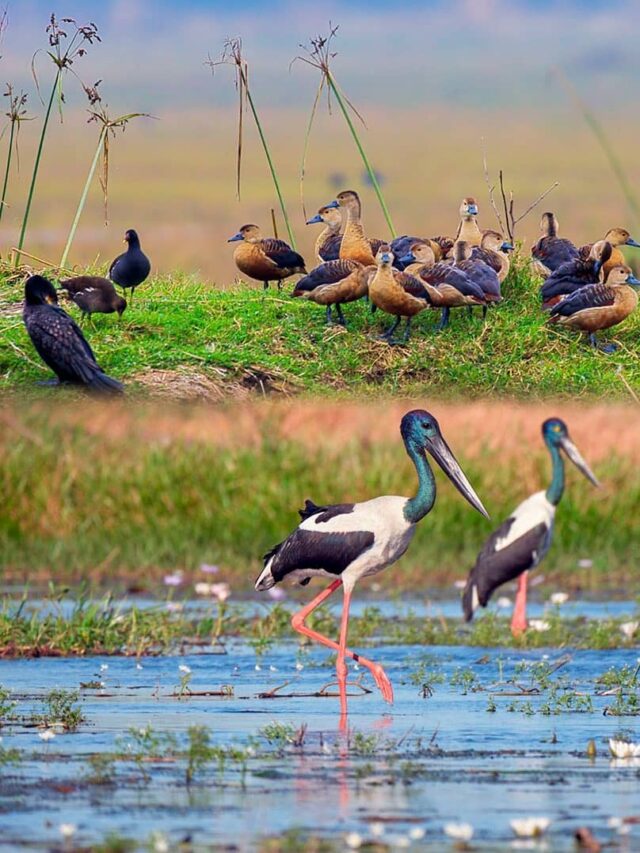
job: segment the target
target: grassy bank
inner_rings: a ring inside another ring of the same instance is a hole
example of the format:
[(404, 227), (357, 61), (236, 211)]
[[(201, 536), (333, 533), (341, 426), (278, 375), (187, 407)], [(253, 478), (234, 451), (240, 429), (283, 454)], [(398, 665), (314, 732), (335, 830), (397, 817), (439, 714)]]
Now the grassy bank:
[[(364, 302), (345, 307), (350, 329), (325, 328), (323, 308), (290, 297), (288, 291), (267, 294), (243, 284), (225, 291), (209, 288), (181, 275), (154, 280), (142, 287), (121, 321), (102, 315), (85, 332), (106, 371), (127, 383), (129, 394), (137, 398), (153, 393), (176, 398), (215, 398), (248, 393), (282, 392), (321, 395), (415, 395), (429, 392), (442, 398), (495, 396), (536, 397), (628, 398), (640, 392), (640, 315), (632, 316), (612, 336), (622, 347), (613, 357), (588, 349), (578, 334), (546, 327), (537, 296), (539, 282), (522, 266), (513, 271), (503, 288), (506, 300), (484, 323), (478, 310), (471, 321), (465, 313), (455, 312), (451, 327), (441, 334), (433, 333), (438, 314), (426, 311), (416, 319), (413, 339), (408, 346), (391, 348), (376, 338), (390, 318), (371, 314)], [(0, 282), (0, 391), (47, 397), (61, 392), (38, 388), (35, 383), (50, 376), (37, 357), (23, 327), (18, 310), (22, 287)]]
[[(88, 423), (76, 423), (41, 403), (4, 417), (0, 440), (2, 507), (0, 511), (0, 547), (2, 575), (7, 582), (88, 580), (111, 584), (120, 581), (157, 592), (165, 570), (184, 569), (186, 582), (201, 578), (200, 563), (217, 563), (238, 594), (250, 590), (265, 551), (288, 534), (298, 519), (296, 511), (306, 497), (321, 501), (362, 500), (380, 494), (411, 494), (416, 476), (397, 436), (372, 439), (350, 433), (337, 422), (320, 437), (298, 429), (287, 410), (258, 421), (254, 440), (232, 444), (195, 439), (187, 427), (180, 435), (180, 409), (176, 413), (176, 426), (154, 434), (132, 428), (117, 407), (104, 406)], [(509, 448), (490, 442), (495, 422), (485, 404), (467, 406), (473, 439), (464, 444), (461, 428), (444, 412), (449, 440), (492, 515), (490, 523), (474, 512), (438, 473), (438, 504), (420, 528), (407, 556), (381, 579), (386, 589), (448, 585), (464, 575), (490, 530), (527, 495), (548, 481), (548, 459), (539, 437), (508, 436)], [(571, 467), (567, 493), (559, 509), (554, 547), (544, 565), (545, 576), (570, 588), (602, 589), (624, 584), (628, 595), (637, 590), (640, 531), (636, 518), (640, 499), (640, 474), (628, 452), (616, 443), (616, 432), (588, 437), (602, 420), (587, 408), (580, 421), (574, 413), (575, 436), (605, 486), (596, 491)], [(232, 407), (227, 413), (228, 422), (242, 421)], [(280, 428), (283, 422), (294, 423), (287, 438)], [(596, 455), (594, 448), (604, 441), (610, 443)], [(577, 561), (587, 558), (594, 563), (580, 568)], [(154, 409), (145, 418), (154, 422)]]

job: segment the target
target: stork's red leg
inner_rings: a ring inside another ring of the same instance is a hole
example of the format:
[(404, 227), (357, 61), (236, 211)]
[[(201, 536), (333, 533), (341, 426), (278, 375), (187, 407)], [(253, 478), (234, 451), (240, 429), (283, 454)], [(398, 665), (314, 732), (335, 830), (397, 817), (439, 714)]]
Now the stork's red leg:
[(347, 668), (345, 658), (348, 629), (349, 612), (351, 592), (345, 588), (341, 625), (339, 647), (336, 663), (336, 670), (340, 696), (341, 716), (346, 718), (347, 710), (346, 686)]
[(519, 577), (517, 594), (511, 624), (511, 630), (513, 635), (517, 637), (526, 631), (528, 626), (526, 614), (527, 596), (528, 571), (524, 571)]
[[(336, 590), (342, 585), (342, 581), (338, 579), (332, 583), (315, 598), (299, 611), (293, 615), (291, 624), (294, 630), (327, 647), (337, 651), (341, 650), (339, 644), (311, 629), (305, 623), (305, 619)], [(389, 703), (393, 703), (393, 688), (386, 674), (381, 666), (355, 652), (345, 648), (344, 655), (367, 668), (371, 673), (385, 700)]]

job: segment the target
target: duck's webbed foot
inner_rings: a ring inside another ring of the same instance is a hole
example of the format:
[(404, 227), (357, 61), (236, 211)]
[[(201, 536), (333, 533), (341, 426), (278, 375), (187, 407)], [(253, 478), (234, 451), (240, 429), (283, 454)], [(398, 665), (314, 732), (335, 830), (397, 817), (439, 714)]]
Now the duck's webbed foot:
[(613, 353), (619, 349), (618, 345), (613, 343), (607, 344), (600, 344), (597, 338), (595, 333), (590, 333), (588, 337), (588, 341), (590, 346), (602, 352), (609, 354)]

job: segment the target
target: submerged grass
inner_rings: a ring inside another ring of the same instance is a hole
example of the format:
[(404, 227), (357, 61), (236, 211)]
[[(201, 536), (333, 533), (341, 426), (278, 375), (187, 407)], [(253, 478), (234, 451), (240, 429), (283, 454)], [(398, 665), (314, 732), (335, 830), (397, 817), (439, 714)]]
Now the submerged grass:
[[(479, 311), (470, 320), (464, 311), (456, 313), (448, 330), (435, 334), (436, 312), (425, 311), (415, 319), (413, 337), (408, 346), (391, 347), (377, 339), (390, 318), (371, 314), (365, 302), (346, 306), (349, 330), (324, 326), (324, 308), (280, 293), (263, 294), (244, 284), (222, 292), (179, 274), (145, 283), (136, 294), (136, 303), (126, 311), (121, 322), (101, 315), (85, 333), (106, 371), (127, 383), (130, 397), (148, 394), (149, 375), (163, 371), (162, 381), (155, 384), (155, 392), (178, 398), (184, 391), (180, 379), (191, 375), (223, 385), (244, 378), (249, 370), (265, 382), (253, 382), (258, 391), (283, 388), (291, 392), (326, 395), (418, 395), (427, 392), (444, 398), (496, 396), (629, 399), (640, 394), (640, 320), (637, 314), (603, 338), (618, 341), (621, 350), (612, 356), (588, 349), (578, 334), (546, 327), (538, 296), (539, 282), (522, 262), (518, 262), (503, 287), (505, 302), (483, 322)], [(22, 296), (20, 285), (4, 283), (0, 276), (0, 390), (51, 398), (53, 392), (34, 386), (49, 373), (37, 357), (16, 312)]]

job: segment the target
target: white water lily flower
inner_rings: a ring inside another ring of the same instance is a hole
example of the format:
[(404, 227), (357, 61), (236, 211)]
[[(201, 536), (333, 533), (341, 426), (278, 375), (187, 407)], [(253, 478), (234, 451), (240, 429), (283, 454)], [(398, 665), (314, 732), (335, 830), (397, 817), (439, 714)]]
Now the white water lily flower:
[(360, 848), (363, 842), (362, 836), (356, 832), (351, 832), (346, 835), (344, 840), (347, 847), (351, 849), (356, 849)]
[(212, 596), (212, 584), (205, 582), (197, 582), (194, 586), (195, 594), (202, 596)]
[(569, 599), (568, 593), (564, 592), (555, 592), (551, 594), (549, 599), (550, 603), (554, 605), (562, 605), (566, 603)]
[(507, 609), (512, 607), (512, 600), (507, 596), (500, 596), (496, 602), (498, 608), (503, 609)]
[(415, 841), (422, 840), (426, 834), (426, 830), (422, 827), (413, 827), (409, 830), (408, 835), (410, 839)]
[(614, 758), (626, 759), (640, 757), (640, 744), (639, 744), (611, 738), (609, 740), (609, 746), (611, 754)]
[(62, 837), (67, 839), (71, 838), (75, 834), (77, 830), (77, 825), (70, 823), (63, 823), (59, 825), (59, 831)]
[(298, 661), (295, 665), (295, 669), (298, 671), (302, 671), (304, 668), (304, 664)]
[(256, 664), (254, 668), (256, 672), (257, 671), (261, 671), (262, 668), (260, 664)]
[(384, 834), (385, 830), (385, 825), (381, 822), (375, 822), (370, 824), (369, 828), (370, 834), (374, 837), (379, 838)]
[(628, 621), (620, 624), (620, 630), (626, 638), (631, 640), (634, 636), (638, 630), (640, 626), (640, 622), (636, 620), (632, 621)]
[(459, 841), (468, 842), (473, 838), (474, 830), (472, 825), (468, 823), (455, 823), (451, 822), (444, 825), (444, 834), (451, 838)]
[(530, 619), (528, 623), (528, 627), (532, 630), (538, 632), (544, 632), (550, 630), (550, 624), (548, 621), (541, 619)]
[(100, 671), (104, 672), (105, 671), (109, 669), (109, 665), (107, 664), (101, 664), (100, 667)]
[(190, 674), (192, 671), (190, 667), (189, 666), (185, 664), (181, 664), (178, 668), (180, 672), (181, 672), (185, 674)]
[(47, 742), (55, 738), (57, 734), (50, 728), (38, 733), (39, 738), (44, 741)]
[(272, 672), (277, 672), (278, 670), (277, 666), (271, 665), (270, 664), (269, 669)]
[(531, 838), (538, 837), (544, 834), (548, 828), (551, 822), (549, 818), (543, 817), (526, 817), (528, 818), (514, 819), (510, 821), (510, 826), (516, 836), (523, 838)]

